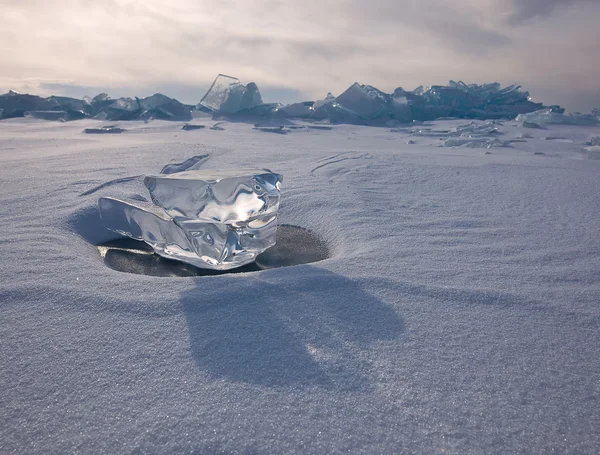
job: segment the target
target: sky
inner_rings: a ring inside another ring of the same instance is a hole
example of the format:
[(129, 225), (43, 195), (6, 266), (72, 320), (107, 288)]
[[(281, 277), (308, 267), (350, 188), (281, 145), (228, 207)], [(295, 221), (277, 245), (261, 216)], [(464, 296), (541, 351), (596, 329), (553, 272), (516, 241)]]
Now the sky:
[(518, 83), (530, 92), (534, 100), (584, 112), (600, 105), (600, 0), (229, 0), (225, 2), (210, 0), (53, 0), (0, 0), (0, 93), (10, 89), (42, 95), (59, 94), (78, 97), (106, 92), (113, 96), (146, 96), (159, 91), (189, 103), (197, 103), (217, 74), (222, 73), (257, 83), (266, 101), (290, 102), (322, 98), (329, 92), (339, 94), (355, 81), (389, 92), (399, 86), (409, 90), (421, 85), (445, 84), (451, 79), (468, 83), (500, 82), (504, 85)]

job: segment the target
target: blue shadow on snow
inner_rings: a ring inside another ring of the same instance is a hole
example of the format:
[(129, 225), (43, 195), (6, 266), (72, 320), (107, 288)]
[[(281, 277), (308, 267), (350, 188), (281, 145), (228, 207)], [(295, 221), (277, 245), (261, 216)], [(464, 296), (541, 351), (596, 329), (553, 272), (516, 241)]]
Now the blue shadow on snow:
[(305, 265), (272, 271), (196, 279), (197, 288), (184, 293), (181, 300), (188, 321), (191, 352), (199, 368), (216, 378), (267, 386), (311, 386), (358, 391), (368, 389), (369, 343), (397, 339), (403, 333), (403, 321), (391, 307), (362, 289), (356, 282), (321, 268)]

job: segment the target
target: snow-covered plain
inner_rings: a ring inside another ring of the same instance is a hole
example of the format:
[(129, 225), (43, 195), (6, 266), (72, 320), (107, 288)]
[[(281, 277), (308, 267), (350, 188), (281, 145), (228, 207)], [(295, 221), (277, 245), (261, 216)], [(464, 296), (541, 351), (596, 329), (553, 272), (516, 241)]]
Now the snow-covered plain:
[[(9, 453), (491, 453), (600, 453), (600, 159), (600, 152), (583, 149), (600, 128), (555, 126), (548, 130), (526, 129), (511, 121), (500, 126), (503, 141), (527, 133), (535, 136), (503, 148), (447, 148), (438, 137), (411, 135), (408, 130), (337, 125), (332, 129), (296, 129), (284, 134), (260, 131), (245, 123), (222, 123), (223, 130), (211, 130), (212, 121), (198, 119), (205, 129), (182, 131), (180, 122), (124, 122), (124, 134), (85, 135), (82, 131), (102, 124), (89, 120), (61, 123), (16, 119), (0, 122), (0, 275), (0, 453)], [(139, 177), (201, 154), (203, 168), (267, 167), (284, 175), (280, 222), (308, 228), (321, 235), (331, 250), (331, 258), (321, 262), (258, 272), (194, 278), (156, 277), (119, 272), (106, 267), (95, 245), (115, 237), (98, 222), (95, 206), (99, 196), (147, 197)], [(437, 121), (422, 128), (449, 129), (466, 121)]]

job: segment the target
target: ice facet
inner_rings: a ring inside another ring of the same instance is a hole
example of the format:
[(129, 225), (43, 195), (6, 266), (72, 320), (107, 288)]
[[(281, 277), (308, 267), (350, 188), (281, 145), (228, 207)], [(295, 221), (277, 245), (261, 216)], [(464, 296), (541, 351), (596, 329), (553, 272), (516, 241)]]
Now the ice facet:
[(168, 175), (147, 176), (144, 181), (154, 203), (162, 207), (173, 218), (184, 217), (212, 222), (230, 223), (247, 221), (257, 216), (277, 212), (279, 205), (281, 175), (264, 170), (250, 170), (220, 171), (198, 170), (180, 172)]
[(289, 104), (278, 109), (278, 113), (286, 117), (292, 117), (303, 118), (312, 115), (314, 102), (300, 102), (298, 103)]
[(385, 96), (389, 97), (373, 87), (369, 86), (362, 86), (356, 83), (351, 86), (346, 91), (336, 98), (336, 102), (345, 109), (364, 119), (374, 119), (381, 115), (386, 110), (386, 103)]
[(315, 112), (324, 105), (327, 104), (331, 103), (335, 101), (335, 97), (330, 91), (325, 98), (320, 100), (315, 101), (312, 107), (313, 111), (315, 111)]
[(265, 169), (251, 170), (212, 171), (189, 171), (146, 177), (144, 181), (155, 205), (149, 208), (136, 203), (131, 203), (110, 198), (102, 198), (99, 202), (101, 216), (108, 229), (147, 243), (160, 255), (192, 264), (198, 267), (221, 270), (237, 267), (253, 261), (261, 252), (275, 244), (278, 211), (282, 176)]

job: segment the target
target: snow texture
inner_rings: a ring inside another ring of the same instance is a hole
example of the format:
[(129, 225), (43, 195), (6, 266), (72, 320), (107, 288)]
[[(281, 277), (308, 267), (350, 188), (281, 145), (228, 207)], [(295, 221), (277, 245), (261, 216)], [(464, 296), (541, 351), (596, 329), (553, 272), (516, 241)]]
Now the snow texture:
[[(465, 125), (464, 121), (439, 121), (395, 130), (344, 125), (328, 130), (290, 127), (288, 134), (265, 134), (242, 122), (218, 124), (209, 118), (193, 120), (208, 127), (190, 134), (178, 122), (129, 122), (123, 134), (88, 135), (82, 132), (99, 124), (91, 119), (62, 123), (20, 118), (0, 121), (0, 239), (0, 453), (417, 453), (421, 454), (600, 453), (600, 235), (600, 161), (586, 147), (600, 127), (547, 125), (547, 129), (528, 129), (513, 121), (495, 125), (508, 146), (490, 149), (440, 146)], [(96, 246), (116, 237), (100, 224), (95, 203), (102, 195), (146, 201), (141, 175), (184, 170), (187, 165), (197, 168), (268, 167), (286, 175), (280, 211), (281, 222), (310, 229), (326, 240), (331, 257), (321, 262), (249, 273), (183, 278), (147, 276), (120, 272), (105, 266)]]

